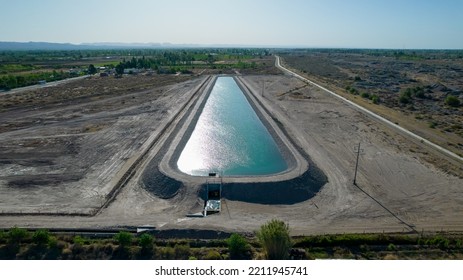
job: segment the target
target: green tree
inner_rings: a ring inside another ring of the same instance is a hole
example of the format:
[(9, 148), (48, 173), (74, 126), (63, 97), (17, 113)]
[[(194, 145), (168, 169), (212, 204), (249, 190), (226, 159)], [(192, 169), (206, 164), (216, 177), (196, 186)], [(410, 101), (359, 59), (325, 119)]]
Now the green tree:
[(17, 79), (15, 76), (9, 75), (8, 74), (6, 81), (6, 86), (8, 89), (12, 89), (17, 87), (18, 86)]
[(208, 54), (207, 58), (207, 62), (212, 65), (214, 63), (215, 59), (213, 55), (212, 54)]
[(116, 74), (120, 76), (124, 74), (124, 65), (123, 63), (119, 63), (115, 68)]
[(266, 258), (270, 260), (287, 259), (289, 254), (289, 250), (291, 247), (291, 239), (289, 233), (289, 226), (282, 221), (273, 219), (271, 221), (261, 226), (260, 230), (257, 233), (257, 237), (263, 248), (265, 252)]
[(121, 231), (114, 236), (114, 239), (119, 245), (120, 246), (124, 248), (130, 245), (132, 241), (132, 234), (128, 232), (122, 231)]
[(92, 75), (97, 73), (97, 70), (93, 64), (90, 64), (88, 68), (88, 74)]
[(143, 249), (141, 250), (148, 250), (153, 248), (153, 245), (154, 239), (152, 235), (145, 233), (139, 237), (138, 242), (139, 246)]
[(139, 255), (141, 259), (151, 259), (153, 256), (154, 250), (154, 240), (153, 236), (147, 233), (143, 233), (138, 239), (138, 244), (141, 248)]
[(460, 106), (460, 101), (456, 96), (450, 95), (448, 96), (447, 96), (445, 100), (445, 104), (447, 104), (447, 105), (452, 107), (456, 107)]
[(227, 239), (227, 242), (231, 260), (232, 259), (243, 259), (248, 251), (250, 247), (248, 243), (244, 237), (238, 234), (234, 233)]

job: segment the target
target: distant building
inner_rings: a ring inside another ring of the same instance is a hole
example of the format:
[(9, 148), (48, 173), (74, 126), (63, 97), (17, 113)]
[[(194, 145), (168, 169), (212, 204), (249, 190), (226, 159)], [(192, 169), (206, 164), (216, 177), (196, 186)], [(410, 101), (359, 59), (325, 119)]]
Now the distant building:
[(133, 68), (126, 68), (128, 69), (124, 69), (124, 74), (137, 74), (139, 73), (139, 69)]

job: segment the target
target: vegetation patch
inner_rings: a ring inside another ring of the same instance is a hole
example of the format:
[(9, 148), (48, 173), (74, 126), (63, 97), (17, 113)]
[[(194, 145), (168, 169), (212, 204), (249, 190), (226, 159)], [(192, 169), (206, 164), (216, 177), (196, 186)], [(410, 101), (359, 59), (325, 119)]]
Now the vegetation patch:
[(283, 221), (273, 220), (265, 224), (256, 232), (255, 236), (246, 236), (235, 233), (226, 239), (196, 239), (159, 238), (149, 233), (143, 233), (139, 235), (126, 231), (119, 232), (111, 237), (104, 237), (56, 234), (43, 229), (32, 231), (15, 227), (8, 230), (0, 231), (0, 259), (109, 259), (196, 260), (245, 259), (459, 259), (463, 259), (463, 235), (447, 234), (443, 233), (425, 234), (342, 234), (289, 237), (289, 228)]

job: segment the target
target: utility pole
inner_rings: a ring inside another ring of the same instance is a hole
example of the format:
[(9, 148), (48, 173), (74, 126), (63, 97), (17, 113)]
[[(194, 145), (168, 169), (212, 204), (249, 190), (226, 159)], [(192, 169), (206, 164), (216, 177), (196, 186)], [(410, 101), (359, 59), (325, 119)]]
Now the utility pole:
[(358, 147), (357, 147), (355, 152), (357, 153), (355, 168), (353, 184), (356, 185), (357, 169), (358, 171), (359, 156), (361, 152), (363, 152), (360, 147), (360, 143), (359, 141)]

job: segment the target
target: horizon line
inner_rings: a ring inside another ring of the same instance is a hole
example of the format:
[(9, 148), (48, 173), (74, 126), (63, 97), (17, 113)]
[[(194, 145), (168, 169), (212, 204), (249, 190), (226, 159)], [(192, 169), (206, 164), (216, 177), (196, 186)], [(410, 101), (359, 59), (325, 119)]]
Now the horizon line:
[[(148, 42), (84, 42), (80, 43), (62, 42), (36, 41), (0, 41), (0, 44), (38, 44), (61, 45), (66, 45), (70, 47), (76, 47), (78, 51), (78, 47), (91, 47), (97, 49), (101, 47), (102, 49), (107, 48), (121, 48), (125, 47), (142, 48), (215, 48), (254, 48), (285, 49), (349, 49), (356, 50), (354, 49), (365, 50), (452, 50), (454, 51), (463, 50), (463, 48), (426, 48), (422, 47), (416, 48), (409, 48), (379, 47), (369, 47), (347, 46), (323, 46), (292, 44), (284, 45), (260, 44), (243, 44), (221, 43), (206, 43), (208, 44), (192, 43)], [(3, 50), (9, 50), (4, 48)]]

